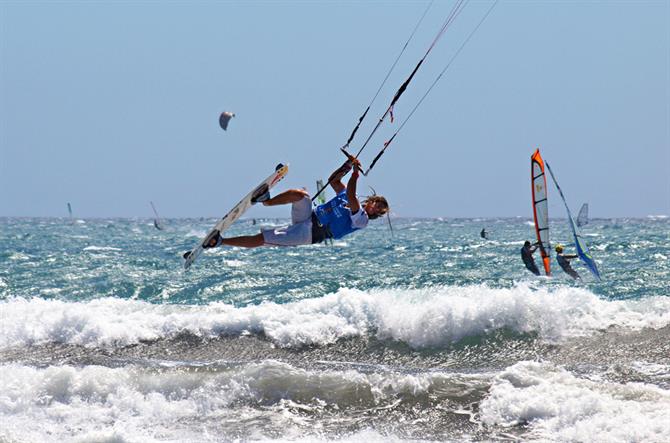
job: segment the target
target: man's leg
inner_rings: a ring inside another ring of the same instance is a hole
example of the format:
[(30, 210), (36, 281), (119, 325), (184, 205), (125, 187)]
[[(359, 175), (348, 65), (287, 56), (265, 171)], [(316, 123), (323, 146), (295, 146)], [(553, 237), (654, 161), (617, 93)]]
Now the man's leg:
[(290, 189), (271, 198), (263, 202), (263, 206), (271, 206), (287, 204), (292, 203), (299, 201), (309, 194), (305, 191), (301, 189)]
[(581, 278), (577, 272), (573, 269), (571, 268), (568, 270), (566, 270), (566, 274), (567, 272), (572, 278), (576, 280), (580, 280)]
[[(309, 197), (309, 194), (305, 191), (301, 189), (290, 189), (271, 198), (262, 202), (266, 206), (272, 206), (293, 203), (297, 202), (305, 198), (305, 196)], [(251, 236), (241, 236), (221, 239), (221, 244), (229, 246), (233, 246), (251, 248), (263, 246), (265, 243), (264, 237), (262, 233)], [(217, 244), (214, 243), (211, 247), (213, 247)]]
[(243, 236), (228, 238), (223, 238), (221, 241), (222, 244), (230, 246), (234, 246), (250, 248), (259, 247), (264, 245), (264, 242), (263, 233), (251, 236)]

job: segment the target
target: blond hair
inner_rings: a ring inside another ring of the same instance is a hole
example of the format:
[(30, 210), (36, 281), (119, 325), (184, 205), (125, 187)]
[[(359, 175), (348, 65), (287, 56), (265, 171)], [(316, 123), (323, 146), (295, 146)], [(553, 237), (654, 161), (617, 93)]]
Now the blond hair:
[(388, 213), (390, 209), (387, 201), (385, 197), (377, 195), (373, 195), (368, 197), (364, 200), (363, 205), (367, 204), (369, 202), (375, 203), (376, 207), (377, 207), (379, 212), (373, 215), (369, 215), (369, 219), (375, 219), (379, 217)]

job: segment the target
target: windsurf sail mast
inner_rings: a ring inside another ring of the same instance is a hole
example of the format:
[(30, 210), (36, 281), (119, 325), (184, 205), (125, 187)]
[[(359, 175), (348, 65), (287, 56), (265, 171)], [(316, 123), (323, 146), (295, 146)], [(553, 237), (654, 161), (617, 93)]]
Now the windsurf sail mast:
[(553, 172), (548, 163), (546, 163), (547, 168), (549, 171), (553, 181), (564, 203), (568, 217), (569, 224), (571, 228), (574, 237), (576, 250), (579, 257), (584, 263), (593, 275), (599, 280), (601, 279), (597, 266), (590, 253), (586, 244), (583, 240), (577, 228), (563, 193), (555, 177)]
[(531, 157), (531, 171), (532, 203), (534, 220), (537, 239), (546, 275), (551, 276), (550, 263), (550, 249), (548, 215), (548, 198), (544, 166), (544, 162), (541, 156), (538, 147)]
[(588, 211), (589, 207), (588, 203), (584, 203), (581, 208), (578, 214), (577, 220), (576, 220), (578, 228), (585, 225), (588, 224), (589, 220), (588, 219)]
[(154, 223), (154, 227), (155, 225), (156, 229), (161, 230), (163, 229), (163, 227), (160, 221), (160, 218), (154, 205), (152, 201), (150, 201), (151, 206), (155, 215)]

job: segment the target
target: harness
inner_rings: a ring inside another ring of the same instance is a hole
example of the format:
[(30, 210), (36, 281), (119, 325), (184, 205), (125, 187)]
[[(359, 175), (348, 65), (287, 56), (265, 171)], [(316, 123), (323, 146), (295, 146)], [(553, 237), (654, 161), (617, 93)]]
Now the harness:
[(316, 215), (313, 210), (311, 215), (312, 229), (312, 244), (320, 243), (325, 240), (333, 238), (332, 234), (327, 226), (322, 226), (319, 221)]

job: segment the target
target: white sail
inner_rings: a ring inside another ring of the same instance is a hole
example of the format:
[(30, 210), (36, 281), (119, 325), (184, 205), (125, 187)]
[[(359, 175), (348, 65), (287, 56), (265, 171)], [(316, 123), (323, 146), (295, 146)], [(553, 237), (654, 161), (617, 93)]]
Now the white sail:
[(580, 227), (588, 224), (589, 223), (588, 214), (588, 210), (589, 208), (588, 203), (584, 203), (581, 208), (578, 215), (576, 222), (578, 227)]

